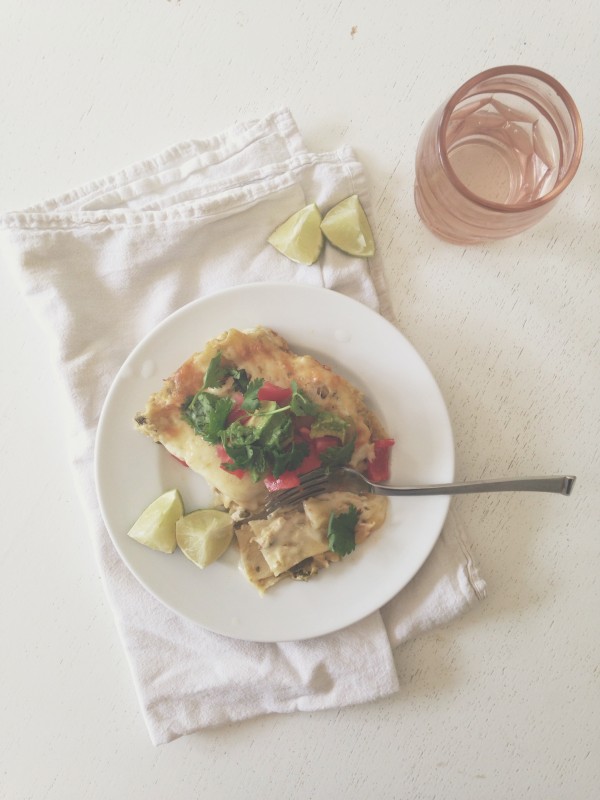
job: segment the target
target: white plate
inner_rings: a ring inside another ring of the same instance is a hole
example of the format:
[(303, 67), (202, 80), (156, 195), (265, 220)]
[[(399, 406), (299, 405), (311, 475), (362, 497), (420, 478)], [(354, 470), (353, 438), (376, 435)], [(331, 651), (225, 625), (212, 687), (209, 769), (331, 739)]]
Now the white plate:
[(178, 551), (171, 555), (154, 552), (125, 535), (144, 507), (169, 488), (179, 488), (187, 511), (211, 505), (211, 494), (203, 479), (171, 458), (165, 449), (135, 431), (132, 419), (167, 376), (208, 341), (231, 327), (246, 329), (261, 325), (273, 328), (287, 340), (295, 352), (311, 354), (343, 375), (361, 390), (396, 442), (392, 460), (392, 482), (441, 482), (453, 479), (454, 453), (452, 433), (446, 407), (436, 383), (420, 356), (401, 334), (381, 316), (348, 297), (325, 289), (285, 284), (253, 284), (218, 293), (185, 306), (164, 321), (134, 349), (119, 372), (106, 399), (99, 425), (96, 446), (96, 482), (103, 517), (119, 554), (139, 581), (165, 605), (207, 629), (231, 637), (255, 641), (284, 641), (315, 637), (347, 626), (381, 607), (409, 582), (427, 558), (441, 531), (449, 505), (448, 497), (392, 498), (386, 525), (349, 556), (307, 582), (283, 580), (261, 597), (239, 569), (237, 551), (233, 545), (221, 560), (201, 571)]

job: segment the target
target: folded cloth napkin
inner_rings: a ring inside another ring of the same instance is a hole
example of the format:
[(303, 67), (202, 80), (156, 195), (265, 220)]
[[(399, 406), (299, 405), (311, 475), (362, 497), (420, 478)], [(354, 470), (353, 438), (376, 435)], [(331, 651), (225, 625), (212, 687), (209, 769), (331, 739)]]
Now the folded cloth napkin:
[(266, 243), (267, 236), (281, 221), (312, 200), (325, 209), (355, 192), (371, 216), (363, 169), (349, 148), (322, 154), (308, 153), (289, 110), (282, 109), (259, 121), (240, 124), (213, 138), (182, 143), (154, 157), (45, 203), (0, 217), (0, 257), (12, 268), (51, 345), (59, 373), (71, 397), (70, 436), (75, 476), (88, 519), (99, 567), (118, 626), (152, 741), (157, 745), (206, 727), (267, 713), (339, 707), (380, 698), (399, 690), (392, 649), (417, 633), (458, 616), (484, 595), (485, 586), (470, 558), (460, 527), (452, 514), (429, 559), (408, 586), (382, 610), (337, 633), (306, 641), (269, 644), (233, 640), (210, 632), (168, 610), (139, 584), (118, 556), (102, 523), (95, 491), (93, 467), (95, 433), (104, 398), (122, 362), (137, 343), (170, 313), (194, 299), (234, 285), (274, 280), (323, 286), (341, 292), (389, 316), (382, 267), (378, 256), (367, 262), (327, 248), (320, 264), (308, 267), (291, 263)]

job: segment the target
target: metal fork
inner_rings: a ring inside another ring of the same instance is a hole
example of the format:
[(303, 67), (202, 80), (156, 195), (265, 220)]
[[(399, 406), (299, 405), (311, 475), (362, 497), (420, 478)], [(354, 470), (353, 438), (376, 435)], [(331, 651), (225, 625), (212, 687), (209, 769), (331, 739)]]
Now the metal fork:
[(369, 480), (361, 473), (349, 467), (342, 467), (331, 471), (318, 469), (300, 476), (300, 486), (291, 489), (279, 491), (270, 496), (266, 504), (266, 511), (268, 516), (279, 509), (296, 505), (306, 499), (327, 491), (342, 488), (348, 491), (365, 492), (382, 495), (397, 496), (448, 495), (493, 492), (518, 491), (550, 492), (567, 496), (571, 494), (576, 476), (562, 475), (492, 479), (468, 482), (407, 486), (399, 487), (376, 483)]

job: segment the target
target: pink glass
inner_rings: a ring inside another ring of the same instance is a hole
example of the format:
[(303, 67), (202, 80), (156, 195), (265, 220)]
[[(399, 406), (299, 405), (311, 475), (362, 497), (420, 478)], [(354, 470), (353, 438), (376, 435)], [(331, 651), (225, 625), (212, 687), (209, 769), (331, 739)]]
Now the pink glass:
[(468, 244), (504, 238), (520, 233), (538, 222), (551, 208), (575, 175), (581, 158), (583, 141), (582, 125), (575, 103), (563, 86), (550, 76), (533, 68), (506, 65), (488, 70), (474, 77), (461, 86), (428, 122), (420, 138), (416, 159), (415, 203), (422, 220), (438, 236), (453, 243)]

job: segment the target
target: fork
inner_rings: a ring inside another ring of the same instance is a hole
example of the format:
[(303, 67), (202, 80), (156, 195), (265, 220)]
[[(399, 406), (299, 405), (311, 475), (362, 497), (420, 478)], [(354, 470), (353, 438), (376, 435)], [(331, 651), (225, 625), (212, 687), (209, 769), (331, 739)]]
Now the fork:
[(400, 496), (448, 495), (493, 492), (518, 491), (550, 492), (567, 496), (571, 494), (576, 476), (562, 475), (492, 479), (468, 482), (405, 486), (393, 486), (372, 482), (361, 473), (349, 467), (341, 467), (331, 471), (320, 468), (300, 476), (300, 486), (276, 492), (266, 501), (266, 514), (270, 515), (282, 508), (296, 505), (304, 500), (334, 488), (339, 479), (345, 484), (354, 484), (355, 490), (379, 495)]

